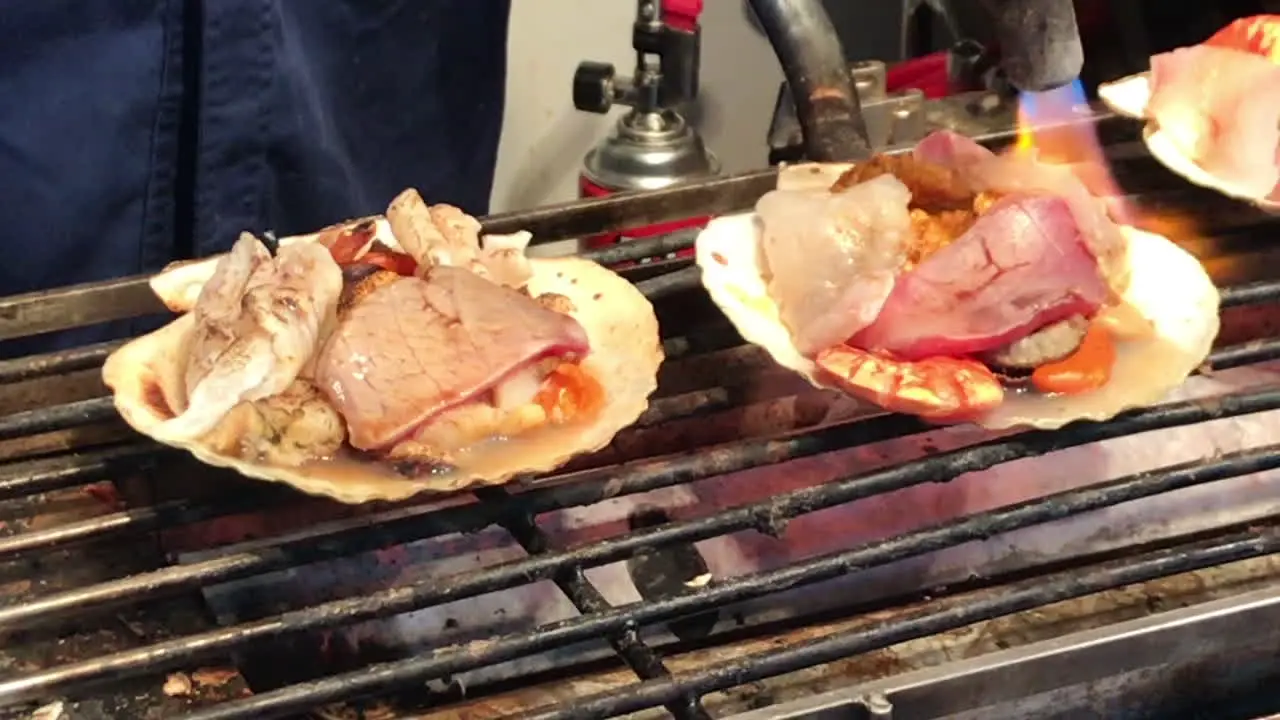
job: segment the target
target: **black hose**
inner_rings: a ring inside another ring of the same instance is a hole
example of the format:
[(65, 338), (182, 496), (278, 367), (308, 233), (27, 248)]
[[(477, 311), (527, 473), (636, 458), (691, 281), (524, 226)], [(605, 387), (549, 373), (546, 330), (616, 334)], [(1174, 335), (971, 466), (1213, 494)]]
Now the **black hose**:
[(826, 162), (862, 160), (870, 157), (871, 149), (856, 87), (838, 36), (820, 0), (751, 0), (751, 5), (780, 62), (793, 98), (804, 140), (805, 154), (809, 160)]

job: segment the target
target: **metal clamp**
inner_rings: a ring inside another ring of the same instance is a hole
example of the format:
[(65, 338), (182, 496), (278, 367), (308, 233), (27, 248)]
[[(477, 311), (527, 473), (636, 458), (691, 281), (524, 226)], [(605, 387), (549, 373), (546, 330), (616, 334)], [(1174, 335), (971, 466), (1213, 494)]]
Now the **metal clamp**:
[[(864, 61), (852, 64), (848, 70), (860, 99), (860, 111), (865, 122), (870, 149), (875, 150), (922, 139), (926, 126), (924, 120), (925, 97), (921, 91), (914, 89), (892, 94), (886, 92), (886, 65), (879, 61)], [(780, 89), (768, 135), (769, 164), (800, 161), (805, 155), (804, 138), (789, 86), (785, 81)]]
[(865, 710), (868, 720), (892, 720), (893, 716), (893, 705), (886, 695), (879, 693), (876, 693), (864, 696), (855, 701), (856, 705), (860, 706)]
[(615, 104), (630, 107), (639, 113), (655, 113), (675, 108), (697, 97), (700, 57), (700, 27), (695, 23), (691, 28), (677, 27), (665, 22), (663, 6), (656, 0), (638, 0), (637, 13), (632, 32), (632, 45), (636, 52), (636, 67), (632, 77), (618, 76), (616, 67), (608, 63), (585, 61), (579, 64), (573, 78), (573, 100), (576, 110), (606, 115)]

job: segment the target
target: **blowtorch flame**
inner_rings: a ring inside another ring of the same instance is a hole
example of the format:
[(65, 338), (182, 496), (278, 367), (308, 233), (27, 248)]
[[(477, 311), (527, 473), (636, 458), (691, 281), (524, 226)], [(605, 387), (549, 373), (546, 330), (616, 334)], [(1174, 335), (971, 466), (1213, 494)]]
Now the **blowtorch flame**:
[(1036, 144), (1032, 129), (1032, 124), (1027, 112), (1020, 102), (1016, 117), (1016, 139), (1012, 149), (1017, 155), (1029, 155), (1036, 150)]
[(1017, 132), (1013, 152), (1034, 157), (1041, 162), (1068, 165), (1094, 195), (1109, 198), (1108, 205), (1114, 220), (1126, 224), (1132, 224), (1132, 212), (1129, 204), (1121, 200), (1122, 194), (1113, 176), (1097, 135), (1096, 125), (1081, 82), (1077, 80), (1058, 89), (1037, 93), (1025, 92), (1020, 94), (1017, 118)]
[(1095, 196), (1105, 198), (1109, 213), (1116, 222), (1163, 235), (1176, 242), (1196, 244), (1198, 235), (1190, 218), (1167, 212), (1158, 217), (1142, 212), (1126, 199), (1115, 180), (1098, 137), (1094, 114), (1088, 103), (1082, 84), (1078, 80), (1055, 90), (1037, 93), (1025, 92), (1020, 94), (1016, 120), (1016, 136), (1010, 152), (1034, 158), (1041, 162), (1070, 166), (1071, 170)]
[(1020, 94), (1017, 114), (1015, 152), (1024, 153), (1035, 152), (1040, 160), (1057, 164), (1072, 164), (1086, 162), (1103, 162), (1103, 156), (1082, 84), (1077, 80), (1058, 89), (1042, 92), (1024, 92)]

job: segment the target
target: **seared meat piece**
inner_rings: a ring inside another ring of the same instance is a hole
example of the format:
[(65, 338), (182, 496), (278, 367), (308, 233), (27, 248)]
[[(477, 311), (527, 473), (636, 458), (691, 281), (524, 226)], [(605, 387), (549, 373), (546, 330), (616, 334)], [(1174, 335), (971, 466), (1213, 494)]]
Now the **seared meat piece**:
[[(1119, 293), (1127, 287), (1129, 268), (1126, 255), (1127, 243), (1118, 226), (1110, 217), (1106, 203), (1094, 195), (1069, 167), (1038, 162), (1031, 158), (1016, 154), (996, 155), (970, 138), (948, 131), (940, 131), (931, 134), (915, 147), (912, 155), (917, 159), (954, 169), (959, 184), (973, 192), (1006, 195), (1046, 195), (1064, 200), (1068, 205), (1088, 249), (1096, 259), (1112, 291)], [(980, 195), (974, 206), (981, 215), (983, 199)]]
[(447, 266), (436, 266), (425, 278), (403, 277), (380, 281), (376, 274), (363, 282), (386, 282), (348, 307), (319, 357), (316, 372), (317, 383), (347, 421), (352, 446), (364, 450), (382, 450), (400, 440), (434, 416), (479, 397), (523, 369), (548, 357), (584, 356), (589, 349), (586, 333), (573, 317), (553, 311), (513, 289), (489, 281), (469, 271)]
[(1110, 293), (1066, 200), (1049, 196), (1008, 196), (994, 205), (963, 237), (932, 255), (911, 272), (899, 277), (875, 321), (852, 338), (851, 346), (891, 354), (906, 361), (934, 357), (958, 357), (1000, 348), (1046, 325), (1083, 313), (1092, 313), (1108, 299)]

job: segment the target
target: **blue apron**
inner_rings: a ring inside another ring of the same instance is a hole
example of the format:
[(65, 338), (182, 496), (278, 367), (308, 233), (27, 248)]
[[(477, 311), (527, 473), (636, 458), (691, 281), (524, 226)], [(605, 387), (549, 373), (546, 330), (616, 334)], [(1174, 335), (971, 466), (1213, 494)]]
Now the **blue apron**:
[[(171, 260), (222, 252), (245, 230), (294, 234), (383, 209), (404, 187), (416, 186), (429, 201), (453, 203), (476, 215), (487, 211), (503, 111), (506, 39), (510, 0), (19, 0), (6, 4), (0, 30), (0, 219), (7, 253), (0, 265), (0, 296), (158, 270)], [(127, 331), (128, 322), (3, 345), (8, 357), (101, 340)]]

